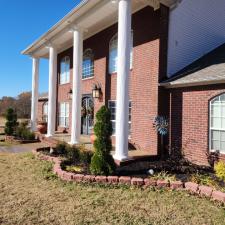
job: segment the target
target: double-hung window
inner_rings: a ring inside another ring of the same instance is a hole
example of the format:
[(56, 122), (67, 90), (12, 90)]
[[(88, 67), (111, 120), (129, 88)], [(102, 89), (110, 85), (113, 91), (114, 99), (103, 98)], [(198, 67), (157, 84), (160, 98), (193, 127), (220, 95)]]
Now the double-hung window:
[(43, 105), (43, 121), (46, 122), (48, 121), (48, 102), (45, 102)]
[(60, 63), (60, 82), (61, 86), (63, 84), (69, 83), (70, 81), (70, 58), (67, 56), (66, 56), (63, 58), (62, 59)]
[(69, 126), (69, 103), (67, 102), (62, 102), (64, 103), (60, 103), (59, 108), (59, 126), (61, 127), (68, 128)]
[(223, 95), (218, 96), (212, 100), (211, 99), (210, 106), (210, 150), (214, 151), (218, 151), (225, 154), (225, 94), (221, 94)]
[[(109, 46), (109, 73), (111, 74), (117, 72), (117, 65), (118, 49), (118, 34), (115, 34), (110, 41)], [(133, 64), (133, 30), (131, 33), (131, 40), (130, 47), (131, 45), (130, 52), (130, 69), (132, 68)]]
[[(110, 100), (108, 103), (108, 107), (111, 113), (111, 119), (113, 130), (113, 135), (115, 135), (116, 129), (116, 101), (114, 100)], [(129, 125), (129, 135), (131, 132), (131, 108), (132, 110), (131, 105), (131, 100), (129, 103), (129, 123), (128, 121)]]

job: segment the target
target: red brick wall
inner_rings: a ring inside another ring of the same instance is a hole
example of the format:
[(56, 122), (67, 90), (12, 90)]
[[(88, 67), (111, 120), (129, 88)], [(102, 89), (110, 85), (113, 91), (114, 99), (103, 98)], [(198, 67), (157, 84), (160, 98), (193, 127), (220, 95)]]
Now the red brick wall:
[[(154, 117), (158, 115), (158, 96), (160, 93), (158, 89), (159, 71), (160, 70), (164, 76), (166, 56), (166, 49), (168, 22), (168, 8), (161, 6), (160, 10), (154, 11), (152, 7), (147, 7), (134, 14), (132, 18), (133, 40), (134, 45), (133, 52), (133, 67), (130, 74), (130, 99), (132, 102), (132, 121), (131, 142), (141, 149), (149, 151), (153, 154), (157, 154), (157, 150), (158, 146), (157, 141), (157, 135), (152, 125)], [(105, 104), (108, 105), (108, 100), (116, 100), (116, 80), (117, 74), (108, 74), (109, 43), (113, 35), (117, 33), (117, 23), (90, 38), (84, 41), (84, 49), (91, 48), (94, 53), (94, 76), (92, 79), (82, 80), (82, 94), (91, 94), (93, 84), (100, 83), (102, 87), (103, 97), (102, 101), (96, 100), (94, 109), (96, 113), (100, 107)], [(68, 93), (72, 85), (72, 61), (73, 49), (71, 48), (58, 55), (58, 65), (62, 57), (68, 55), (71, 60), (71, 80), (70, 84), (58, 85), (58, 93), (57, 104), (64, 101), (72, 102), (68, 98)], [(60, 73), (59, 65), (58, 67), (58, 78)], [(57, 130), (61, 130), (58, 126)], [(70, 116), (70, 123), (71, 121), (71, 114)]]
[[(170, 134), (171, 142), (172, 147), (183, 149), (186, 158), (197, 164), (208, 164), (206, 154), (209, 150), (209, 103), (211, 99), (224, 92), (225, 92), (225, 89), (224, 85), (213, 85), (209, 86), (205, 86), (185, 88), (171, 89), (170, 92), (171, 99), (170, 103), (171, 111), (171, 130)], [(225, 155), (221, 155), (221, 158), (225, 159)]]
[(38, 121), (42, 121), (43, 117), (43, 105), (48, 101), (46, 100), (39, 100), (38, 103), (38, 119), (37, 117)]

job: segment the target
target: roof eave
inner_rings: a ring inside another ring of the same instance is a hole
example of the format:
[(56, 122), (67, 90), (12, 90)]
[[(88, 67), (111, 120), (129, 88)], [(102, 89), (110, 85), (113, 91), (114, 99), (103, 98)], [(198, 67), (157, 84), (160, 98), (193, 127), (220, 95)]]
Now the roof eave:
[[(74, 8), (64, 17), (51, 28), (45, 33), (41, 36), (24, 50), (21, 53), (21, 54), (26, 55), (31, 55), (41, 46), (46, 43), (46, 40), (48, 40), (50, 35), (53, 34), (53, 36), (58, 34), (56, 33), (55, 35), (53, 32), (60, 26), (65, 26), (66, 28), (66, 25), (72, 16), (82, 9), (85, 11), (82, 13), (88, 12), (88, 3), (92, 3), (94, 1), (87, 0), (83, 0)], [(171, 8), (177, 5), (180, 1), (181, 0), (158, 0), (159, 2), (160, 3), (166, 6)], [(146, 2), (150, 0), (145, 0)]]
[(210, 85), (217, 84), (221, 84), (225, 83), (225, 79), (220, 79), (222, 80), (214, 80), (208, 81), (192, 82), (180, 84), (173, 84), (169, 82), (167, 83), (160, 83), (159, 86), (164, 87), (167, 89), (172, 89), (179, 88), (188, 87), (201, 86)]
[(83, 7), (85, 7), (89, 1), (90, 0), (83, 0), (67, 14), (58, 22), (54, 25), (45, 33), (37, 39), (30, 45), (24, 50), (21, 53), (21, 54), (26, 55), (30, 55), (30, 51), (34, 46), (39, 44), (42, 40), (46, 40), (47, 36), (51, 33), (57, 28), (65, 22), (75, 13)]

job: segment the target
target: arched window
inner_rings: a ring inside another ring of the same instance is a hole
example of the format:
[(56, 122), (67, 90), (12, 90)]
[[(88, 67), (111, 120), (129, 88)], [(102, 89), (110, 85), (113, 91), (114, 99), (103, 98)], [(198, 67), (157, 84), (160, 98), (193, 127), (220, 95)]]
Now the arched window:
[(65, 56), (65, 57), (61, 59), (60, 66), (60, 84), (65, 84), (70, 82), (70, 58), (67, 56)]
[(210, 105), (210, 150), (215, 151), (220, 151), (221, 153), (225, 153), (225, 93), (211, 100)]
[(83, 57), (82, 74), (82, 78), (84, 79), (89, 78), (94, 76), (94, 58), (93, 51), (90, 49), (86, 49), (84, 52)]
[[(109, 73), (111, 74), (117, 72), (117, 64), (118, 48), (118, 34), (115, 34), (110, 41), (109, 46)], [(133, 30), (131, 33), (131, 41), (130, 58), (130, 69), (132, 68), (133, 60)]]

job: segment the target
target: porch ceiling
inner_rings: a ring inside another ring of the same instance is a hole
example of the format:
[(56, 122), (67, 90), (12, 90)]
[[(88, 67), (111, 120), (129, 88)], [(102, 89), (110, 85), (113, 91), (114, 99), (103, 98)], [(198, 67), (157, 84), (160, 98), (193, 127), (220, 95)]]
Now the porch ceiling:
[[(59, 53), (68, 48), (72, 46), (73, 34), (68, 31), (72, 28), (70, 27), (75, 25), (84, 29), (84, 40), (103, 30), (113, 24), (117, 22), (118, 13), (118, 4), (112, 3), (115, 1), (109, 0), (84, 0), (77, 6), (60, 21), (47, 32), (43, 35), (36, 41), (23, 51), (22, 54), (29, 55), (36, 57), (44, 58), (48, 58), (48, 49), (45, 47), (50, 43), (56, 46)], [(133, 13), (148, 5), (153, 7), (158, 10), (160, 2), (161, 3), (169, 7), (173, 6), (178, 0), (132, 0), (132, 11)]]

